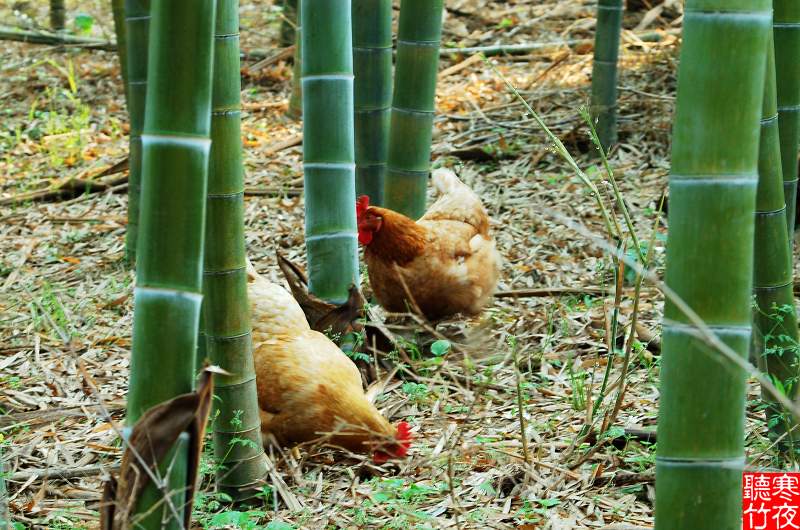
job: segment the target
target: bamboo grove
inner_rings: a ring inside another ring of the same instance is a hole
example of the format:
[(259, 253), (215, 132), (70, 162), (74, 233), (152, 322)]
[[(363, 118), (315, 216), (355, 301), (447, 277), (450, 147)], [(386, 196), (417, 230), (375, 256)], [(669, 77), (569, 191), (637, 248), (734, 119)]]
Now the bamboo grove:
[[(798, 396), (798, 333), (793, 291), (791, 237), (794, 227), (800, 118), (800, 7), (795, 1), (771, 0), (686, 0), (669, 179), (670, 206), (665, 284), (703, 320), (712, 333), (739, 357), (732, 361), (711, 346), (679, 303), (669, 299), (665, 303), (656, 467), (656, 529), (740, 527), (747, 377), (741, 363), (749, 354), (791, 400)], [(218, 488), (237, 501), (249, 496), (269, 472), (261, 437), (247, 293), (238, 0), (113, 0), (115, 26), (131, 128), (127, 242), (128, 260), (137, 268), (128, 421), (132, 426), (150, 407), (193, 389), (197, 367), (206, 358), (228, 372), (217, 378), (214, 436)], [(291, 117), (302, 118), (305, 236), (310, 291), (325, 301), (343, 305), (351, 285), (360, 285), (355, 201), (359, 194), (415, 219), (425, 212), (442, 33), (443, 0), (401, 0), (394, 66), (390, 0), (285, 0), (282, 44), (295, 46)], [(617, 68), (623, 9), (621, 0), (598, 0), (590, 108), (603, 149), (617, 143)], [(766, 427), (785, 453), (796, 453), (796, 419), (766, 392)], [(171, 517), (159, 503), (158, 491), (148, 491), (136, 507), (148, 529)], [(188, 450), (178, 442), (172, 453)]]

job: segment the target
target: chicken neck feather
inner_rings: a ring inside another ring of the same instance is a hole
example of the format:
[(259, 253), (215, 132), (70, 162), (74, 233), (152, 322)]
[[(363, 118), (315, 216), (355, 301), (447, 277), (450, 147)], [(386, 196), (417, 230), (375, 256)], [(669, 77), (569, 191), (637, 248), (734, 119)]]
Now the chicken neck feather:
[(370, 211), (382, 217), (381, 229), (374, 233), (372, 241), (367, 247), (366, 252), (380, 256), (386, 260), (394, 262), (401, 266), (406, 265), (424, 252), (427, 239), (427, 230), (411, 219), (399, 213), (381, 207), (370, 207)]

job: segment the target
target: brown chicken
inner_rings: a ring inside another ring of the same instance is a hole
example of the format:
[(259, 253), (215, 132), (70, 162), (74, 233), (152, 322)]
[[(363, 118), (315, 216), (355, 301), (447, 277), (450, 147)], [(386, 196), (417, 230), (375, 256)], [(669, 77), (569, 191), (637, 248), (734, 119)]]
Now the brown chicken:
[(271, 434), (281, 445), (290, 445), (326, 438), (329, 443), (359, 453), (371, 453), (376, 463), (406, 456), (411, 442), (410, 426), (402, 421), (393, 427), (365, 396), (359, 372), (351, 360), (323, 334), (311, 329), (301, 308), (289, 292), (263, 278), (249, 264), (248, 271), (248, 292), (251, 308), (255, 370), (262, 427), (265, 443)]
[[(367, 307), (367, 302), (358, 287), (351, 285), (347, 302), (338, 306), (320, 299), (308, 290), (308, 282), (302, 269), (277, 251), (276, 255), (279, 267), (284, 274), (292, 295), (300, 306), (311, 328), (334, 338), (334, 342), (341, 347), (348, 344), (359, 355), (353, 356), (354, 362), (362, 375), (363, 382), (367, 385), (379, 381), (379, 376), (376, 363), (389, 372), (394, 367), (386, 354), (397, 349), (396, 341), (390, 331), (380, 324), (370, 315), (371, 309)], [(364, 339), (353, 344), (353, 333), (360, 335)]]
[(478, 313), (490, 301), (497, 284), (501, 259), (489, 234), (489, 218), (477, 195), (448, 169), (436, 169), (432, 175), (432, 181), (440, 196), (423, 216), (416, 222), (406, 216), (385, 208), (370, 206), (368, 197), (362, 196), (356, 201), (359, 241), (364, 247), (370, 285), (378, 302), (389, 311), (400, 312), (417, 309), (431, 321), (458, 313), (469, 315)]

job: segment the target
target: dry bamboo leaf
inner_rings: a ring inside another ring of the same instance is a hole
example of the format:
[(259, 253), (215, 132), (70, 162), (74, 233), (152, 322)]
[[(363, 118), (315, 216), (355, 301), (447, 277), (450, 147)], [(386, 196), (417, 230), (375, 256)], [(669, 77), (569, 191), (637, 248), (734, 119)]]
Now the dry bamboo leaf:
[[(103, 491), (101, 517), (101, 530), (128, 530), (132, 512), (142, 491), (151, 481), (147, 468), (152, 472), (174, 445), (181, 433), (188, 432), (190, 436), (187, 467), (186, 504), (191, 508), (194, 495), (204, 435), (213, 395), (213, 376), (211, 371), (204, 370), (199, 379), (197, 391), (175, 397), (146, 411), (134, 427), (127, 442), (118, 475), (107, 483)], [(191, 509), (184, 509), (184, 528), (189, 528)]]

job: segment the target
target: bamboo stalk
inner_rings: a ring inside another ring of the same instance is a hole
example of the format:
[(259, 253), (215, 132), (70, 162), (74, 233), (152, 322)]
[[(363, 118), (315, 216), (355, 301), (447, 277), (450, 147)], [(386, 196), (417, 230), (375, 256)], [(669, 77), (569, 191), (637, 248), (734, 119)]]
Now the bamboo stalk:
[[(779, 135), (779, 119), (776, 97), (774, 42), (770, 37), (767, 52), (767, 63), (761, 126), (759, 161), (759, 182), (756, 202), (754, 280), (755, 306), (753, 312), (753, 342), (759, 368), (781, 384), (792, 401), (797, 397), (798, 373), (798, 332), (793, 290), (791, 249), (785, 220), (786, 206), (784, 198)], [(786, 435), (778, 447), (791, 454), (800, 434), (791, 429), (797, 424), (788, 413), (766, 393), (761, 393), (770, 404), (765, 413), (770, 438), (776, 440)]]
[[(142, 209), (134, 303), (134, 314), (130, 388), (128, 400), (128, 424), (133, 425), (146, 410), (177, 395), (190, 392), (194, 385), (194, 362), (197, 344), (197, 332), (202, 298), (201, 289), (207, 175), (209, 162), (212, 64), (212, 38), (215, 14), (215, 0), (171, 0), (154, 2), (149, 38), (149, 82), (146, 93), (147, 105), (142, 143)], [(162, 528), (161, 516), (171, 517), (170, 512), (162, 513), (164, 504), (152, 484), (135, 507), (138, 514), (149, 513), (140, 526), (146, 529)], [(182, 522), (173, 520), (167, 527), (174, 528)], [(133, 14), (128, 10), (129, 22)]]
[(385, 206), (416, 220), (424, 214), (426, 203), (427, 181), (429, 172), (439, 51), (441, 35), (443, 0), (401, 0), (397, 48), (397, 54), (389, 140), (388, 165), (384, 190)]
[(295, 44), (293, 60), (292, 81), (292, 87), (287, 110), (287, 117), (297, 120), (302, 117), (302, 84), (301, 80), (302, 74), (302, 32), (301, 19), (299, 15), (300, 7), (298, 3), (297, 8), (297, 23), (294, 29)]
[(335, 304), (342, 304), (347, 300), (349, 285), (358, 283), (357, 237), (355, 212), (354, 155), (353, 121), (354, 117), (353, 97), (351, 0), (301, 0), (303, 135), (303, 150), (306, 221), (305, 229), (310, 291), (322, 299)]
[(57, 31), (62, 31), (65, 27), (65, 15), (66, 13), (64, 0), (50, 0), (50, 25), (52, 30)]
[(594, 55), (591, 90), (591, 101), (590, 110), (593, 120), (596, 120), (596, 131), (604, 150), (608, 152), (610, 148), (617, 140), (617, 85), (618, 71), (617, 67), (618, 59), (623, 10), (623, 0), (599, 0), (597, 8), (597, 25), (595, 39)]
[(126, 237), (126, 254), (129, 262), (132, 266), (136, 262), (137, 242), (139, 223), (142, 170), (142, 143), (141, 136), (144, 124), (148, 69), (148, 40), (150, 20), (150, 0), (125, 0), (124, 10), (125, 18), (126, 51), (128, 86), (127, 91), (130, 126), (129, 141), (129, 166), (128, 215)]
[(5, 475), (6, 471), (5, 462), (3, 458), (2, 445), (0, 445), (0, 529), (5, 530), (12, 528), (11, 524), (12, 524), (9, 514), (8, 505), (8, 494), (5, 482)]
[(386, 171), (392, 92), (392, 0), (352, 0), (354, 68), (355, 82), (354, 86), (355, 128), (356, 196), (366, 195), (370, 197), (370, 204), (383, 205), (383, 190)]
[(774, 0), (774, 18), (773, 23), (774, 31), (777, 95), (781, 157), (784, 185), (784, 197), (786, 205), (786, 219), (790, 244), (794, 231), (798, 175), (798, 144), (800, 140), (800, 62), (797, 57), (800, 52), (800, 4), (795, 0)]
[(280, 43), (284, 48), (296, 43), (296, 37), (295, 30), (299, 19), (298, 14), (298, 0), (283, 0), (283, 4), (282, 19), (280, 31)]
[[(197, 347), (195, 361), (195, 372), (200, 374), (206, 362), (211, 362), (208, 353), (208, 339), (206, 331), (206, 320), (207, 304), (205, 300), (201, 305), (200, 315), (198, 325), (198, 332)], [(205, 297), (206, 289), (204, 280), (201, 286), (201, 291)], [(209, 181), (210, 179), (210, 169), (209, 171)], [(206, 227), (206, 231), (208, 231), (208, 227)], [(205, 271), (205, 264), (204, 266), (204, 273)]]
[(124, 0), (111, 0), (116, 39), (117, 50), (120, 66), (120, 71), (123, 83), (123, 89), (125, 93), (126, 104), (127, 106), (128, 94), (127, 63), (126, 34), (126, 24), (124, 6)]
[[(764, 87), (767, 38), (771, 21), (770, 0), (738, 0), (722, 3), (715, 0), (687, 0), (686, 4), (673, 137), (666, 284), (680, 299), (665, 304), (656, 472), (657, 480), (656, 529), (741, 529), (741, 481), (744, 459), (745, 363), (751, 336), (751, 310), (754, 209), (757, 184), (759, 125)], [(681, 308), (685, 302), (723, 342), (742, 358), (741, 362), (723, 361)]]
[[(158, 466), (158, 476), (164, 477), (164, 484), (161, 489), (149, 485), (143, 490), (137, 500), (137, 512), (131, 519), (130, 528), (138, 530), (184, 530), (183, 523), (184, 516), (183, 511), (192, 508), (186, 505), (186, 484), (188, 473), (189, 434), (185, 432), (180, 434), (174, 446)], [(167, 504), (165, 496), (170, 500)], [(169, 495), (164, 494), (169, 491)]]
[(221, 466), (217, 473), (217, 486), (235, 499), (252, 496), (254, 486), (267, 475), (267, 464), (261, 439), (260, 418), (252, 351), (251, 325), (248, 306), (244, 227), (244, 183), (242, 162), (238, 0), (217, 0), (211, 128), (212, 147), (208, 181), (205, 261), (203, 282), (205, 327), (207, 352), (212, 362), (232, 375), (217, 375), (215, 387), (215, 399), (214, 446), (216, 460)]

